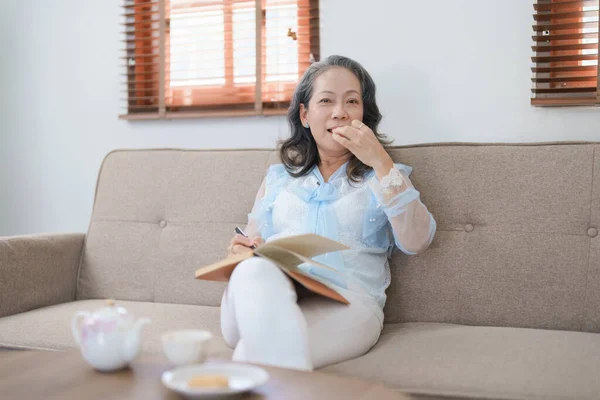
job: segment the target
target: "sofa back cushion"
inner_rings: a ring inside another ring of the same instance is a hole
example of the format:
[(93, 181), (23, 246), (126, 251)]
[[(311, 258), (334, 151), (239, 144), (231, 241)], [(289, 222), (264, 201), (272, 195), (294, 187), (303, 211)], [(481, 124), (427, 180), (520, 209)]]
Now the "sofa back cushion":
[[(395, 147), (390, 150), (395, 161), (406, 163), (414, 168), (412, 179), (437, 222), (438, 228), (435, 240), (426, 252), (415, 257), (396, 252), (391, 261), (392, 279), (385, 310), (386, 322), (444, 322), (464, 324), (579, 330), (600, 332), (600, 237), (596, 236), (600, 218), (600, 143), (552, 143), (548, 144), (441, 144)], [(113, 297), (121, 299), (218, 306), (224, 285), (192, 279), (195, 268), (222, 258), (236, 225), (244, 225), (267, 166), (278, 160), (273, 150), (196, 151), (190, 150), (128, 150), (111, 152), (106, 158), (99, 175), (95, 204), (82, 260), (78, 289), (78, 299)]]
[(264, 176), (272, 150), (244, 151), (120, 150), (109, 153), (103, 163), (99, 174), (93, 211), (84, 250), (78, 285), (78, 299), (113, 297), (119, 299), (219, 306), (224, 284), (194, 279), (194, 272), (199, 267), (216, 261), (223, 257), (236, 225), (245, 226), (248, 213)]
[(413, 180), (422, 193), (422, 198), (438, 222), (436, 239), (428, 251), (417, 257), (394, 255), (392, 279), (386, 311), (387, 322), (425, 321), (446, 322), (463, 324), (580, 330), (600, 332), (600, 237), (596, 236), (600, 221), (600, 144), (555, 143), (551, 144), (417, 146), (392, 151), (394, 158), (414, 167)]

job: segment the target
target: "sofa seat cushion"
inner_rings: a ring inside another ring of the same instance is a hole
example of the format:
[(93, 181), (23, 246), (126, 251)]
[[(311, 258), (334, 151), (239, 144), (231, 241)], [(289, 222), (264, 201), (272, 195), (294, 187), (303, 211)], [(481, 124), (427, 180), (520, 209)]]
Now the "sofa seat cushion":
[(597, 399), (600, 392), (600, 334), (590, 333), (514, 328), (480, 327), (432, 323), (387, 324), (378, 343), (370, 352), (359, 358), (327, 367), (325, 371), (375, 380), (408, 392), (465, 396), (481, 398), (516, 398)]
[[(77, 347), (71, 332), (71, 319), (75, 312), (82, 310), (94, 311), (105, 306), (105, 300), (85, 300), (60, 304), (6, 317), (0, 319), (0, 347), (11, 348), (58, 350), (63, 350)], [(227, 346), (222, 337), (220, 327), (220, 307), (215, 307), (144, 302), (118, 301), (117, 304), (123, 306), (136, 317), (147, 317), (151, 318), (151, 323), (143, 328), (142, 337), (142, 350), (148, 352), (162, 352), (162, 346), (160, 339), (161, 334), (170, 330), (185, 329), (203, 329), (212, 332), (215, 337), (211, 344), (210, 356), (218, 358), (231, 358), (232, 350)]]

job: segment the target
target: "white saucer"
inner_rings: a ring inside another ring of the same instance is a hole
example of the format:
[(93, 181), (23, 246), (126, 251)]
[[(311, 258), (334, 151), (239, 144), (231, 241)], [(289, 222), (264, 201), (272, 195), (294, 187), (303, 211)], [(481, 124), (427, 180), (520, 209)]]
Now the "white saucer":
[[(269, 378), (268, 373), (261, 368), (254, 366), (243, 364), (220, 362), (210, 363), (195, 365), (182, 366), (163, 372), (161, 379), (163, 384), (168, 388), (182, 395), (187, 398), (194, 399), (212, 398), (229, 396), (249, 391), (267, 382)], [(189, 387), (187, 383), (192, 377), (200, 375), (215, 375), (213, 374), (223, 375), (229, 378), (229, 388), (209, 388)]]

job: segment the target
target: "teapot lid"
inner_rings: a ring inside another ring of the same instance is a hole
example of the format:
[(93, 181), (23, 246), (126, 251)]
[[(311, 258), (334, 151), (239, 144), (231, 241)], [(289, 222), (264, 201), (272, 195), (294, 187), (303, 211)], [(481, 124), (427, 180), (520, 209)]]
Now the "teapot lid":
[(133, 316), (123, 307), (117, 305), (114, 299), (111, 298), (106, 300), (106, 307), (99, 309), (94, 312), (94, 319), (106, 320), (110, 320), (129, 319)]

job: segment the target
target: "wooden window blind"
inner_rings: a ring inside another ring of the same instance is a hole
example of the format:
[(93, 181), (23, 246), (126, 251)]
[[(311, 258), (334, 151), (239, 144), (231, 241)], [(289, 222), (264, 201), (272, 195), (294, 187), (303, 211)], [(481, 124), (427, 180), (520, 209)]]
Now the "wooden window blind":
[(297, 83), (311, 63), (319, 60), (319, 0), (124, 0), (123, 41), (125, 45), (121, 59), (124, 76), (120, 119), (165, 119), (219, 116), (268, 115), (285, 113)]
[(537, 0), (534, 6), (534, 39), (533, 53), (533, 83), (531, 104), (537, 106), (575, 106), (600, 104), (600, 82), (598, 66), (599, 31), (599, 0), (581, 0), (577, 1), (555, 0)]

